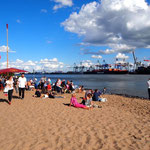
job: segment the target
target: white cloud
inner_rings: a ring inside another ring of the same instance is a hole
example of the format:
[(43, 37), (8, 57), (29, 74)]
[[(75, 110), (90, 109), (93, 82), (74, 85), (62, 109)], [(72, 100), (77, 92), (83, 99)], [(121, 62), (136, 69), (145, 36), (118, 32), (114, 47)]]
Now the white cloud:
[(83, 50), (83, 54), (88, 54), (101, 55), (102, 54), (104, 55), (107, 54), (105, 55), (109, 54), (118, 53), (116, 52), (126, 53), (133, 52), (131, 51), (135, 50), (136, 47), (132, 46), (130, 46), (123, 44), (112, 44), (110, 45), (111, 49), (100, 50), (96, 52), (94, 52), (89, 49), (81, 49)]
[[(43, 71), (43, 70), (51, 72), (54, 71), (58, 70), (62, 70), (66, 67), (65, 66), (63, 62), (59, 62), (57, 58), (50, 59), (44, 58), (46, 59), (42, 59), (39, 61), (33, 61), (31, 60), (25, 61), (18, 59), (17, 60), (12, 62), (11, 60), (9, 63), (9, 67), (13, 67), (23, 69), (29, 71), (34, 71), (32, 70), (39, 71)], [(1, 69), (2, 68), (6, 68), (6, 66), (7, 62), (0, 62)]]
[(47, 9), (41, 9), (41, 13), (47, 13), (48, 12)]
[[(0, 46), (0, 52), (7, 52), (7, 46), (3, 45), (4, 46)], [(12, 51), (9, 46), (8, 48), (8, 52), (15, 52), (17, 51)]]
[(54, 0), (55, 3), (57, 3), (53, 8), (53, 10), (56, 10), (60, 8), (67, 7), (71, 7), (73, 4), (72, 0)]
[(24, 66), (35, 66), (36, 64), (32, 61), (30, 60), (26, 62), (25, 61)]
[(103, 57), (100, 55), (93, 55), (90, 57), (97, 59), (101, 59)]
[(91, 60), (84, 60), (77, 66), (82, 67), (80, 66), (89, 67), (93, 65), (93, 64)]
[(20, 19), (17, 19), (16, 21), (17, 23), (21, 23)]
[(125, 55), (126, 54), (118, 53), (116, 56), (116, 58), (121, 59), (128, 59), (130, 57)]
[(146, 48), (150, 47), (150, 7), (145, 0), (101, 0), (101, 2), (95, 2), (95, 1), (85, 5), (84, 4), (79, 12), (80, 13), (74, 12), (61, 24), (64, 26), (65, 30), (70, 32), (75, 33), (84, 38), (82, 44), (83, 45), (110, 46), (106, 51), (99, 51), (98, 54), (108, 54), (116, 52), (129, 52), (137, 48)]
[(43, 69), (48, 71), (61, 69), (62, 68), (64, 67), (64, 63), (60, 62), (59, 62), (57, 58), (50, 59), (44, 58), (46, 59), (41, 59), (39, 63), (42, 67)]
[(23, 61), (19, 59), (18, 60), (17, 58), (16, 63), (23, 63)]

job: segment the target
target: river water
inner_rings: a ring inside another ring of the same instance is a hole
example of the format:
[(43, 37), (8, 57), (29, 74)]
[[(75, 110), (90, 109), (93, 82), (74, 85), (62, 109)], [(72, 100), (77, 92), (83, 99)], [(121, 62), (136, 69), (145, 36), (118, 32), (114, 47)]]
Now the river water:
[(54, 82), (58, 79), (57, 78), (68, 80), (70, 81), (71, 80), (73, 81), (75, 85), (82, 85), (86, 88), (97, 89), (102, 89), (105, 87), (112, 93), (123, 94), (127, 94), (127, 95), (143, 97), (148, 98), (148, 94), (147, 89), (148, 88), (147, 81), (150, 77), (150, 75), (128, 75), (130, 74), (122, 75), (112, 75), (102, 74), (92, 75), (78, 74), (72, 75), (74, 74), (56, 74), (42, 75), (37, 74), (33, 75), (26, 75), (27, 79), (34, 78), (35, 76), (38, 80), (39, 81), (42, 76), (50, 77), (53, 83)]

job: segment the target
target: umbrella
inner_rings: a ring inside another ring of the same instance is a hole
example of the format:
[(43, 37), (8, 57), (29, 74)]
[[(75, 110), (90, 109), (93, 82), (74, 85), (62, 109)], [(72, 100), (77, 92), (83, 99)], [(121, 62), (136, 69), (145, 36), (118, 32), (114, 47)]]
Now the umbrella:
[(2, 69), (0, 70), (0, 74), (5, 73), (23, 73), (28, 71), (18, 69), (16, 68), (5, 68), (7, 69)]

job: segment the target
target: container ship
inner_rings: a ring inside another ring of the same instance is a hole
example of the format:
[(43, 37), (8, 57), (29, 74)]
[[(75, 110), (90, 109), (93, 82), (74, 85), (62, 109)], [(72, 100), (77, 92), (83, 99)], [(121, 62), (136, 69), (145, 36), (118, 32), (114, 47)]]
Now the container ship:
[(122, 64), (118, 63), (120, 64), (112, 64), (114, 65), (110, 64), (105, 64), (101, 65), (99, 64), (88, 67), (82, 66), (84, 65), (76, 66), (74, 67), (74, 71), (72, 72), (76, 73), (89, 74), (127, 74), (129, 72), (126, 66), (127, 66), (126, 64)]
[(102, 69), (98, 70), (94, 70), (90, 71), (88, 70), (82, 73), (85, 74), (125, 74), (129, 73), (129, 71), (125, 69), (124, 70), (120, 69)]

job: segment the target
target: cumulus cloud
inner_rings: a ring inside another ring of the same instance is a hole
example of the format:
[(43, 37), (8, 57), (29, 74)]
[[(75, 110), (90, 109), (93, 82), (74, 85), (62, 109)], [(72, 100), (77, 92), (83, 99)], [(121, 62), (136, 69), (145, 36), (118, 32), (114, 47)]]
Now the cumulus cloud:
[(93, 64), (91, 60), (84, 60), (77, 66), (82, 67), (80, 66), (89, 67), (93, 65)]
[[(57, 58), (50, 59), (44, 58), (46, 59), (42, 59), (39, 61), (33, 61), (31, 60), (25, 61), (18, 59), (15, 61), (13, 61), (9, 62), (9, 67), (13, 67), (23, 69), (29, 71), (44, 71), (42, 70), (46, 71), (51, 72), (58, 70), (63, 70), (64, 66), (64, 63), (63, 62), (59, 62)], [(6, 68), (6, 66), (7, 62), (0, 62), (1, 68)]]
[(55, 3), (57, 3), (53, 8), (53, 10), (56, 10), (60, 8), (67, 7), (71, 7), (73, 4), (72, 0), (54, 0)]
[[(7, 52), (7, 46), (3, 45), (4, 46), (0, 46), (0, 52)], [(8, 48), (8, 52), (14, 52), (15, 53), (17, 51), (12, 51), (9, 46)]]
[(118, 53), (116, 56), (117, 59), (128, 59), (130, 57), (125, 55), (126, 54)]
[(61, 24), (64, 26), (65, 30), (77, 34), (83, 38), (82, 45), (108, 46), (109, 48), (105, 51), (101, 50), (96, 54), (110, 54), (116, 52), (130, 52), (137, 48), (146, 48), (150, 47), (150, 7), (145, 0), (102, 0), (98, 2), (95, 1), (82, 6), (79, 12), (80, 13), (74, 12)]
[(47, 13), (48, 12), (47, 9), (41, 9), (41, 13)]
[(90, 57), (97, 59), (101, 59), (103, 57), (100, 55), (93, 55)]

